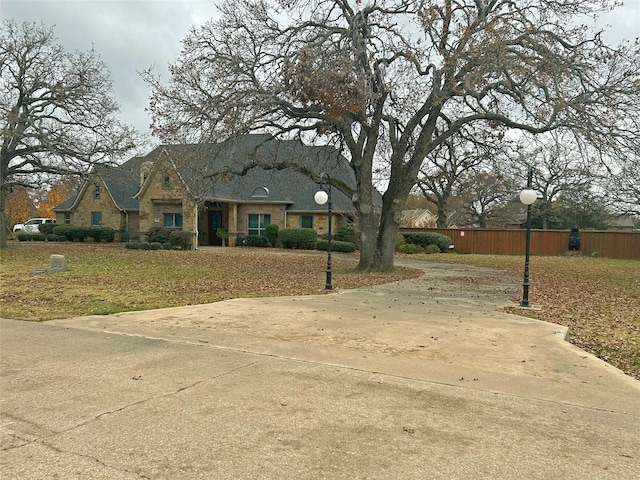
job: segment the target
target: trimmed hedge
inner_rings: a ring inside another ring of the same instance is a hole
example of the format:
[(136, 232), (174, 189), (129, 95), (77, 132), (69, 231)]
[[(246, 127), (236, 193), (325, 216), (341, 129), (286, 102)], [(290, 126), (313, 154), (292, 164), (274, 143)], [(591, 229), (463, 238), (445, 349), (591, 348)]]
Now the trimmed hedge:
[(317, 244), (318, 238), (317, 231), (310, 228), (292, 228), (288, 229), (284, 229), (280, 230), (279, 235), (280, 242), (283, 248), (296, 249), (315, 249)]
[(260, 236), (256, 235), (250, 235), (245, 238), (245, 245), (249, 247), (269, 247), (269, 242), (267, 238), (265, 237)]
[(397, 246), (396, 249), (397, 252), (407, 254), (411, 254), (424, 253), (425, 249), (419, 245), (408, 243), (402, 243)]
[[(350, 253), (355, 251), (355, 244), (351, 242), (333, 240), (331, 244), (332, 251), (337, 252), (343, 252)], [(328, 250), (328, 240), (318, 240), (316, 249), (320, 250)]]
[(38, 225), (38, 226), (39, 233), (46, 234), (44, 235), (52, 234), (54, 228), (58, 225), (55, 223), (45, 223)]
[(418, 245), (424, 248), (428, 247), (430, 245), (435, 245), (442, 251), (446, 251), (452, 243), (452, 239), (447, 236), (441, 234), (430, 232), (424, 233), (401, 233), (406, 243), (411, 244)]
[(272, 247), (275, 247), (278, 241), (279, 226), (276, 224), (270, 224), (265, 227), (265, 234), (267, 239), (269, 243)]
[(339, 227), (336, 235), (337, 240), (341, 241), (350, 242), (355, 244), (357, 237), (357, 232), (356, 228), (352, 225), (343, 225)]
[(154, 242), (165, 243), (170, 242), (172, 232), (179, 231), (178, 229), (165, 227), (152, 227), (147, 233), (147, 239), (150, 243)]
[[(169, 236), (169, 241), (173, 247), (178, 249), (187, 250), (191, 248), (192, 240), (193, 236), (193, 232), (177, 230), (172, 230)], [(159, 242), (162, 243), (167, 243), (165, 242)]]
[(56, 225), (52, 230), (52, 234), (59, 236), (63, 236), (70, 241), (78, 241), (83, 242), (89, 238), (92, 238), (96, 242), (113, 242), (115, 238), (115, 231), (109, 227), (92, 227), (76, 226), (69, 224), (64, 224), (62, 225)]
[(66, 237), (53, 234), (33, 233), (16, 232), (15, 236), (20, 242), (27, 241), (42, 241), (59, 242), (63, 242), (67, 240)]
[(174, 249), (181, 250), (179, 249), (185, 250), (190, 248), (193, 233), (184, 231), (173, 230), (170, 236), (172, 241), (162, 242), (148, 242), (130, 241), (125, 243), (125, 248), (130, 249), (155, 250), (170, 250)]

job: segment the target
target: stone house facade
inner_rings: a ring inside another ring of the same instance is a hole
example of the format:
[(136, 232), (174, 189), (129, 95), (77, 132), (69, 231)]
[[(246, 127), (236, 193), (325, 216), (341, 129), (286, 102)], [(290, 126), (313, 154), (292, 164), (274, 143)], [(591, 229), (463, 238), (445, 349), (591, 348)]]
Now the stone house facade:
[(267, 135), (242, 135), (217, 144), (161, 145), (143, 157), (135, 157), (119, 167), (99, 167), (85, 183), (79, 193), (54, 209), (58, 222), (92, 226), (100, 218), (101, 225), (120, 230), (125, 226), (129, 234), (143, 238), (152, 227), (168, 227), (193, 232), (193, 245), (221, 245), (223, 241), (217, 234), (219, 227), (228, 232), (228, 244), (233, 246), (239, 237), (265, 234), (266, 225), (275, 224), (282, 228), (314, 228), (321, 234), (327, 231), (328, 214), (327, 205), (317, 205), (313, 198), (320, 185), (316, 179), (324, 171), (342, 185), (342, 189), (332, 188), (332, 224), (334, 228), (355, 221), (355, 209), (349, 197), (343, 191), (355, 188), (355, 178), (346, 160), (331, 147), (308, 147), (297, 141), (281, 141)]
[(54, 208), (57, 223), (65, 223), (80, 226), (107, 226), (119, 231), (137, 232), (139, 228), (138, 209), (138, 202), (133, 199), (133, 195), (139, 190), (138, 175), (141, 161), (140, 157), (135, 157), (118, 167), (103, 166), (97, 167), (88, 177), (79, 191), (64, 202)]

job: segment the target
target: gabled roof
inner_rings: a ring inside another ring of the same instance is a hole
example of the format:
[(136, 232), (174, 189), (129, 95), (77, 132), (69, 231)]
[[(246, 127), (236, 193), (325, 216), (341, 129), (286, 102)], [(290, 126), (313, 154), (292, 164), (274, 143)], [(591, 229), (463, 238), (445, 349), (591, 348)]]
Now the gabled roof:
[[(131, 211), (139, 209), (139, 202), (133, 197), (140, 187), (140, 167), (143, 162), (147, 160), (146, 157), (134, 157), (121, 165), (115, 166), (100, 165), (95, 167), (91, 174), (99, 176), (103, 181), (117, 208), (121, 210)], [(78, 199), (79, 194), (85, 189), (86, 185), (91, 180), (87, 180), (79, 192), (68, 199), (53, 209), (55, 211), (63, 211), (71, 209), (75, 204)]]
[[(296, 140), (276, 140), (271, 135), (252, 134), (238, 136), (216, 144), (160, 145), (143, 159), (155, 162), (163, 153), (167, 155), (192, 194), (202, 199), (220, 201), (243, 202), (259, 201), (288, 203), (290, 208), (297, 210), (316, 210), (326, 208), (317, 205), (312, 198), (320, 186), (310, 176), (318, 176), (325, 171), (335, 180), (332, 195), (333, 207), (338, 211), (353, 211), (354, 207), (349, 197), (338, 190), (335, 183), (341, 182), (350, 188), (355, 188), (355, 177), (346, 160), (340, 156), (335, 148), (307, 146)], [(263, 195), (256, 195), (256, 189), (262, 189)]]

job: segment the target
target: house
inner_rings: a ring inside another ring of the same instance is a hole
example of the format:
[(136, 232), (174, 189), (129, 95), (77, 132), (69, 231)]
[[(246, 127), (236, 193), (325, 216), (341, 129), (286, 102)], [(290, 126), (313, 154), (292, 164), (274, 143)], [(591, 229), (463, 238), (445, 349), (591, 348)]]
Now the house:
[(112, 166), (100, 165), (95, 168), (81, 187), (80, 191), (53, 209), (56, 215), (57, 223), (72, 223), (79, 226), (108, 226), (117, 231), (123, 230), (133, 232), (139, 232), (139, 202), (134, 197), (140, 188), (140, 167), (145, 157), (135, 157), (120, 166)]
[(193, 232), (195, 245), (222, 245), (222, 240), (215, 233), (223, 227), (229, 234), (229, 244), (233, 245), (237, 238), (249, 235), (264, 235), (266, 225), (276, 224), (281, 228), (314, 228), (320, 233), (327, 232), (327, 205), (316, 205), (313, 194), (321, 187), (315, 179), (324, 171), (333, 178), (332, 199), (332, 224), (337, 227), (354, 221), (355, 209), (349, 197), (336, 187), (340, 182), (350, 188), (355, 188), (355, 177), (346, 159), (331, 147), (307, 146), (296, 140), (277, 140), (268, 135), (252, 134), (234, 137), (224, 142), (212, 144), (161, 145), (145, 156), (133, 158), (121, 166), (96, 168), (79, 193), (54, 209), (58, 222), (79, 225), (103, 225), (119, 230), (126, 228), (130, 234), (142, 237), (153, 227), (168, 227)]
[(433, 228), (436, 224), (437, 218), (429, 209), (414, 209), (410, 210), (402, 210), (402, 217), (400, 226), (404, 228)]

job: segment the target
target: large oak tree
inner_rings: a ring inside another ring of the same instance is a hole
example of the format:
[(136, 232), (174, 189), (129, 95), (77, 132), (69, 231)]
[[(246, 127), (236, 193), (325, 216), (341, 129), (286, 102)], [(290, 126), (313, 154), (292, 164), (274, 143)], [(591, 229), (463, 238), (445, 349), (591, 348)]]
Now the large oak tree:
[[(220, 17), (195, 30), (184, 40), (182, 55), (170, 68), (170, 82), (164, 83), (152, 70), (143, 74), (152, 87), (151, 102), (154, 132), (166, 141), (211, 141), (239, 132), (263, 131), (285, 136), (296, 132), (308, 141), (312, 132), (324, 141), (340, 145), (354, 172), (358, 184), (352, 191), (342, 186), (354, 201), (358, 214), (361, 249), (359, 269), (392, 270), (396, 235), (405, 201), (414, 186), (424, 159), (454, 136), (472, 137), (475, 131), (521, 130), (534, 134), (560, 129), (570, 131), (580, 140), (613, 148), (632, 132), (620, 129), (621, 120), (636, 113), (638, 105), (638, 45), (605, 46), (600, 34), (580, 25), (580, 19), (607, 9), (608, 0), (365, 0), (361, 1), (339, 0), (235, 0), (221, 4)], [(379, 168), (385, 173), (382, 211), (373, 209), (374, 177)]]
[(56, 42), (53, 29), (42, 24), (24, 23), (19, 25), (10, 20), (3, 20), (0, 27), (0, 127), (2, 134), (0, 150), (0, 247), (6, 247), (5, 199), (8, 193), (17, 186), (37, 188), (52, 175), (82, 174), (88, 172), (94, 164), (117, 161), (137, 146), (133, 129), (122, 124), (117, 117), (119, 107), (112, 94), (112, 83), (105, 65), (93, 50), (85, 52), (68, 52)]

